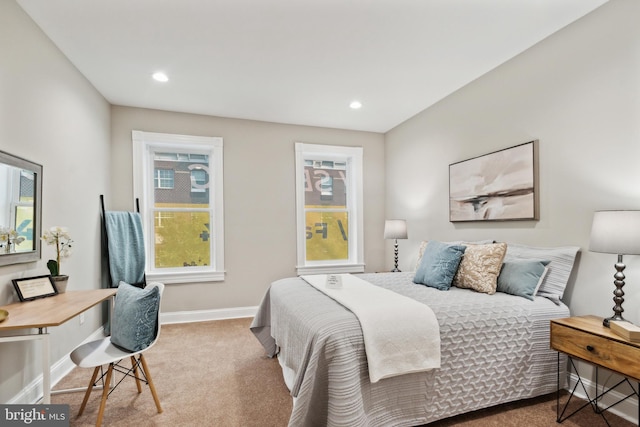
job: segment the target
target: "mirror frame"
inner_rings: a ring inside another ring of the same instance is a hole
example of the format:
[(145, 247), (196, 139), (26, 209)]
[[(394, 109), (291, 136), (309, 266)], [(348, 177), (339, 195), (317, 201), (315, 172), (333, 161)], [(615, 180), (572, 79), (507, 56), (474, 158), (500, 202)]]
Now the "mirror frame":
[(21, 252), (5, 254), (0, 255), (0, 266), (39, 261), (41, 258), (41, 237), (42, 185), (42, 173), (43, 169), (42, 165), (37, 164), (22, 158), (0, 151), (0, 162), (11, 166), (31, 171), (34, 173), (34, 183), (35, 187), (34, 200), (34, 216), (35, 214), (33, 229), (34, 242), (35, 246), (34, 250), (29, 252)]

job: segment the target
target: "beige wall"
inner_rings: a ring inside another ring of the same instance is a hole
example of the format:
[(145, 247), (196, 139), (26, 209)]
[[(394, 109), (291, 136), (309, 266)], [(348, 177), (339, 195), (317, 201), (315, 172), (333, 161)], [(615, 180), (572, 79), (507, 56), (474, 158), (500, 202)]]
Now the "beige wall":
[[(401, 246), (402, 260), (401, 267), (410, 268), (416, 260), (415, 253), (421, 239), (492, 239), (541, 246), (575, 245), (581, 247), (579, 262), (564, 298), (574, 315), (594, 314), (607, 317), (613, 314), (613, 278), (616, 255), (593, 253), (588, 250), (591, 223), (594, 210), (613, 209), (640, 209), (640, 26), (636, 25), (640, 12), (640, 2), (633, 0), (612, 0), (599, 9), (465, 87), (386, 134), (386, 216), (407, 217), (410, 239)], [(448, 220), (448, 165), (453, 163), (534, 139), (540, 140), (540, 221), (451, 224)], [(640, 324), (640, 256), (626, 256), (625, 317)]]
[(301, 142), (364, 147), (364, 231), (366, 271), (374, 271), (383, 267), (384, 243), (382, 237), (384, 218), (384, 139), (382, 134), (301, 126), (297, 126), (114, 106), (112, 110), (112, 162), (114, 169), (110, 204), (112, 209), (129, 209), (133, 206), (131, 130), (222, 137), (224, 142), (225, 264), (227, 274), (224, 282), (167, 285), (163, 302), (163, 312), (172, 312), (257, 306), (272, 280), (296, 275), (295, 195), (294, 142)]
[[(75, 253), (62, 263), (63, 272), (70, 275), (69, 289), (89, 289), (99, 287), (100, 268), (99, 211), (99, 194), (109, 192), (110, 110), (107, 102), (70, 63), (19, 7), (12, 1), (0, 1), (0, 114), (0, 149), (43, 165), (43, 198), (42, 221), (46, 228), (56, 225), (68, 226), (75, 242)], [(0, 402), (5, 403), (24, 389), (41, 371), (39, 343), (13, 343), (0, 343)], [(68, 353), (83, 339), (98, 328), (100, 324), (98, 309), (87, 314), (86, 322), (81, 326), (77, 320), (51, 330), (51, 360), (56, 361)], [(43, 246), (42, 261), (31, 263), (0, 267), (0, 306), (12, 302), (16, 297), (10, 279), (47, 274), (46, 261), (53, 256), (52, 246)]]

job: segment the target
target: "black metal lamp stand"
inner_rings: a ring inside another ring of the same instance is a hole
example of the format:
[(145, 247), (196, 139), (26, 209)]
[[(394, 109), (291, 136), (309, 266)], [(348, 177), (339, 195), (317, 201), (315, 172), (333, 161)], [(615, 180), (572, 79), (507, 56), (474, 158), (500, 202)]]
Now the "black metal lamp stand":
[(394, 250), (394, 269), (391, 270), (391, 272), (401, 272), (398, 267), (398, 243), (397, 239), (395, 239)]
[(622, 315), (623, 310), (622, 306), (624, 293), (622, 289), (625, 284), (624, 280), (625, 276), (623, 272), (626, 267), (623, 261), (623, 255), (618, 253), (618, 260), (615, 266), (616, 272), (614, 275), (614, 284), (617, 288), (613, 291), (614, 296), (613, 300), (616, 305), (613, 307), (614, 315), (603, 320), (603, 325), (606, 327), (610, 327), (610, 321), (625, 321)]

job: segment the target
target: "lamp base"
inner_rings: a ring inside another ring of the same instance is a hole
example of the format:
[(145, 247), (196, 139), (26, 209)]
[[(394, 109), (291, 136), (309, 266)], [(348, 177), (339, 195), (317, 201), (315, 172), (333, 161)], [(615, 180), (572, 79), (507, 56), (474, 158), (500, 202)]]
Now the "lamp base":
[(622, 321), (626, 320), (622, 316), (623, 309), (622, 304), (624, 301), (624, 293), (623, 289), (625, 276), (623, 272), (626, 266), (623, 262), (623, 254), (618, 254), (618, 261), (615, 265), (616, 272), (614, 275), (614, 284), (616, 288), (613, 292), (614, 296), (613, 300), (616, 305), (613, 307), (614, 315), (611, 317), (603, 319), (603, 326), (610, 327), (609, 322), (613, 320), (616, 321)]
[(398, 268), (398, 244), (397, 239), (395, 239), (394, 250), (394, 268), (390, 271), (393, 272), (400, 272), (400, 270)]

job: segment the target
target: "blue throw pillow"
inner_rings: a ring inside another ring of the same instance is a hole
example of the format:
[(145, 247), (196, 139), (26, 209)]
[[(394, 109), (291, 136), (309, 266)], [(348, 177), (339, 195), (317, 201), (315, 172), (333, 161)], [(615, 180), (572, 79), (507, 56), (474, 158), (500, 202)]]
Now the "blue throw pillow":
[(143, 289), (133, 286), (124, 282), (120, 282), (116, 294), (111, 331), (111, 342), (116, 346), (122, 349), (133, 352), (145, 349), (152, 343), (156, 336), (156, 326), (160, 300), (160, 295), (158, 287), (151, 287)]
[(457, 245), (447, 244), (436, 241), (429, 241), (425, 249), (419, 266), (413, 279), (414, 283), (421, 284), (441, 290), (448, 290), (458, 269), (460, 262), (465, 251), (466, 247), (462, 245)]
[(504, 262), (497, 282), (497, 291), (523, 297), (532, 300), (541, 284), (547, 272), (547, 266), (550, 261), (510, 261)]

